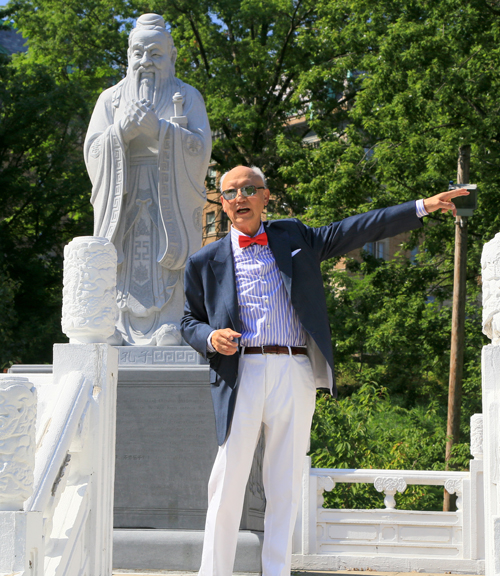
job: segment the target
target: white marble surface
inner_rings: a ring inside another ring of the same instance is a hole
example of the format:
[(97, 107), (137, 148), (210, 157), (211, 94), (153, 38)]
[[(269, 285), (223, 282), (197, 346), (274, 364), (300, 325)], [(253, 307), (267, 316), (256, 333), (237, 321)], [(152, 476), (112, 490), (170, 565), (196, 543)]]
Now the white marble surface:
[(482, 348), (482, 393), (483, 415), (483, 449), (484, 471), (485, 525), (486, 576), (498, 576), (500, 572), (500, 439), (500, 346), (489, 345)]
[(484, 246), (481, 260), (482, 270), (483, 298), (483, 331), (492, 341), (492, 345), (500, 345), (500, 232), (493, 239)]
[(36, 405), (36, 391), (32, 384), (27, 378), (13, 375), (0, 375), (0, 511), (19, 511), (23, 509), (23, 503), (31, 494), (33, 490), (34, 469), (35, 463)]
[(105, 238), (85, 236), (73, 239), (64, 249), (64, 260), (62, 326), (63, 331), (70, 339), (70, 343), (104, 343), (115, 333), (115, 325), (118, 318), (118, 308), (116, 302), (116, 270), (117, 262), (116, 251), (112, 243)]
[(175, 77), (176, 48), (161, 16), (154, 14), (143, 14), (129, 36), (128, 69), (126, 77), (115, 86), (102, 93), (93, 112), (85, 143), (85, 161), (93, 186), (91, 201), (94, 207), (94, 234), (112, 240), (118, 252), (117, 300), (120, 312), (117, 335), (110, 343), (117, 345), (164, 346), (181, 344), (179, 325), (184, 303), (183, 275), (187, 257), (201, 247), (202, 231), (202, 212), (206, 199), (204, 183), (211, 152), (211, 133), (203, 99), (196, 89)]

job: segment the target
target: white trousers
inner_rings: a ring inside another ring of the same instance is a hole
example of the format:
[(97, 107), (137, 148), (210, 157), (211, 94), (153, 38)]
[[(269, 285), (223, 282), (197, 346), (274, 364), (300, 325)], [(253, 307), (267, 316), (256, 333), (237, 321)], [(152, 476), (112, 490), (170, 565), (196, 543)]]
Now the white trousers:
[(229, 435), (224, 444), (219, 449), (211, 474), (208, 487), (209, 504), (207, 514), (200, 576), (232, 576), (245, 491), (262, 423), (265, 435), (265, 452), (263, 462), (263, 479), (266, 501), (262, 558), (262, 576), (290, 576), (291, 552), (291, 541), (299, 503), (304, 457), (307, 451), (312, 417), (315, 406), (315, 385), (309, 358), (305, 355), (241, 355), (239, 366), (238, 389), (235, 410)]

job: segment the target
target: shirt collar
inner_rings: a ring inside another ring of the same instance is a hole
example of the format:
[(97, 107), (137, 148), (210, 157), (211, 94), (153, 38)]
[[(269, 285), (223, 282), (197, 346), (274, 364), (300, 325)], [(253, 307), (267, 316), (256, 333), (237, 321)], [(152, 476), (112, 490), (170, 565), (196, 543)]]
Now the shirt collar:
[[(235, 229), (233, 225), (231, 225), (230, 233), (231, 235), (231, 241), (233, 252), (242, 250), (239, 245), (239, 236), (249, 236), (242, 232)], [(262, 221), (258, 230), (255, 236), (264, 232), (264, 227)], [(259, 246), (261, 245), (256, 245)]]

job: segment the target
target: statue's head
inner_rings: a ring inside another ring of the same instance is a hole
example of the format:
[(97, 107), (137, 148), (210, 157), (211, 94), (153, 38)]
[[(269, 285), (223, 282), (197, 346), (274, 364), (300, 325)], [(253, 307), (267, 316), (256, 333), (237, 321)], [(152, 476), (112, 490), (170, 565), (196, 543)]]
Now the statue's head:
[(158, 14), (144, 14), (139, 17), (135, 28), (130, 32), (128, 53), (129, 75), (134, 76), (139, 81), (143, 78), (151, 77), (153, 81), (167, 78), (175, 75), (175, 64), (177, 53), (170, 33), (166, 30), (164, 19)]

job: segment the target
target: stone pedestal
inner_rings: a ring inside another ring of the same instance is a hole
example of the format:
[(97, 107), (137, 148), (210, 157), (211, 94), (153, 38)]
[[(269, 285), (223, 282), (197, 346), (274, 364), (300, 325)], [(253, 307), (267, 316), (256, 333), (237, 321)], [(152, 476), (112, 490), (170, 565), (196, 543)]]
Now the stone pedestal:
[[(116, 466), (114, 524), (116, 529), (204, 530), (207, 505), (207, 483), (217, 451), (214, 417), (210, 390), (208, 364), (189, 346), (173, 347), (118, 347), (120, 358), (118, 384)], [(263, 448), (262, 441), (257, 450), (248, 486), (241, 526), (242, 530), (263, 530), (264, 499), (261, 470)]]

